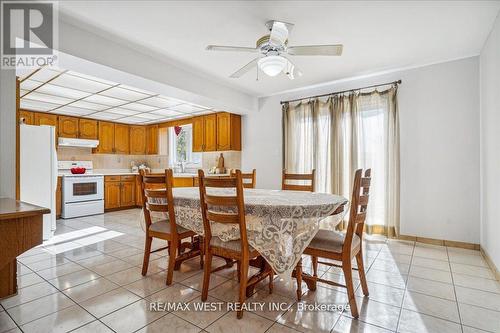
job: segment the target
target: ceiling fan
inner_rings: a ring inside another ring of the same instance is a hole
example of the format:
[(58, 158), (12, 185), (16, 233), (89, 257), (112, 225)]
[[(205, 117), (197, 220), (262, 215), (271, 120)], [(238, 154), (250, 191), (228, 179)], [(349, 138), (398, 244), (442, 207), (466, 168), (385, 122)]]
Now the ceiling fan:
[(251, 47), (208, 45), (205, 49), (213, 51), (223, 51), (260, 53), (259, 56), (232, 74), (230, 78), (238, 78), (257, 66), (266, 74), (273, 77), (282, 72), (292, 79), (303, 74), (285, 55), (298, 56), (340, 56), (342, 53), (343, 45), (318, 45), (296, 46), (288, 46), (288, 35), (294, 24), (273, 20), (266, 22), (266, 27), (269, 29), (270, 33), (258, 39), (255, 48)]

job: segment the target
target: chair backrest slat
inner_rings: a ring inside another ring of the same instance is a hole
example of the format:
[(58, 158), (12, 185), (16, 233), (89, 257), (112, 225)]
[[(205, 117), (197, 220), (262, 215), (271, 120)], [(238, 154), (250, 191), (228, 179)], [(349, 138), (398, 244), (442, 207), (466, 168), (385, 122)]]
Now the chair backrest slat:
[[(315, 191), (315, 169), (313, 169), (311, 173), (307, 174), (287, 173), (286, 170), (283, 170), (282, 175), (282, 190), (306, 191), (313, 192)], [(289, 181), (309, 181), (308, 184), (290, 184)]]
[(239, 216), (238, 214), (224, 213), (219, 213), (211, 211), (207, 211), (207, 219), (210, 221), (220, 223), (229, 223), (238, 224), (239, 222)]
[[(215, 178), (205, 177), (203, 170), (198, 170), (201, 209), (202, 213), (205, 238), (205, 246), (208, 247), (212, 236), (212, 223), (230, 223), (239, 225), (241, 245), (242, 251), (248, 252), (249, 247), (247, 237), (243, 192), (243, 184), (240, 170), (236, 170), (234, 177), (226, 178)], [(225, 196), (208, 194), (213, 190), (218, 188), (233, 188), (235, 191), (234, 195), (229, 195)]]
[[(241, 173), (243, 183), (243, 187), (246, 188), (255, 188), (256, 184), (256, 169), (253, 169), (251, 173)], [(235, 177), (235, 170), (231, 171), (231, 177)]]
[(210, 205), (221, 206), (236, 206), (237, 204), (237, 200), (235, 197), (223, 196), (219, 196), (209, 195), (211, 196), (206, 196), (205, 199), (206, 203)]
[(152, 174), (143, 170), (140, 171), (140, 178), (142, 189), (141, 193), (143, 209), (147, 230), (152, 223), (151, 212), (159, 212), (168, 213), (168, 218), (170, 225), (170, 229), (172, 233), (177, 233), (176, 222), (174, 210), (172, 189), (173, 187), (173, 173), (172, 169), (165, 169), (165, 173)]
[(367, 214), (366, 212), (369, 199), (369, 192), (371, 181), (371, 169), (367, 169), (364, 174), (362, 169), (358, 169), (355, 173), (351, 200), (349, 224), (348, 223), (346, 237), (344, 243), (344, 253), (349, 253), (349, 255), (353, 237), (355, 233), (362, 241), (363, 230)]

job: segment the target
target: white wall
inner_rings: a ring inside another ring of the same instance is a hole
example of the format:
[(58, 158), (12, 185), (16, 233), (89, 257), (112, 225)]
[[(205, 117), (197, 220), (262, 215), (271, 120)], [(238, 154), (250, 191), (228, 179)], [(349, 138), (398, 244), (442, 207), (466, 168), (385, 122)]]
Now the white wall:
[(15, 115), (16, 107), (16, 81), (15, 70), (0, 69), (0, 74), (0, 197), (6, 197), (15, 198), (15, 139), (16, 119)]
[(401, 230), (402, 234), (475, 243), (479, 243), (479, 191), (479, 57), (460, 60), (361, 79), (349, 80), (323, 86), (260, 99), (258, 111), (245, 116), (243, 123), (243, 148), (242, 165), (243, 169), (257, 168), (257, 186), (267, 188), (279, 188), (282, 164), (282, 133), (280, 100), (302, 97), (402, 79), (399, 91), (399, 100), (401, 139)]
[(481, 107), (481, 246), (488, 254), (494, 262), (496, 266), (500, 268), (500, 244), (498, 237), (500, 234), (500, 213), (499, 209), (500, 193), (500, 98), (500, 16), (496, 21), (495, 25), (481, 53), (480, 60), (480, 79), (481, 95), (480, 99)]

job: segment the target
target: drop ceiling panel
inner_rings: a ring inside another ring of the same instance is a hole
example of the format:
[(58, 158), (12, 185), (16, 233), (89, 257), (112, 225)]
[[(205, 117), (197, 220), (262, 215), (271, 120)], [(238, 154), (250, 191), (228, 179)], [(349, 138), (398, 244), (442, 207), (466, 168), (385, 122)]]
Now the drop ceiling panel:
[(139, 103), (131, 103), (123, 106), (123, 108), (124, 108), (137, 111), (144, 112), (152, 111), (157, 109), (159, 108), (147, 105), (146, 105)]
[(59, 86), (48, 83), (36, 89), (37, 92), (49, 94), (68, 98), (77, 99), (83, 98), (90, 95), (90, 93), (66, 87)]
[(27, 79), (29, 80), (22, 81), (20, 84), (20, 88), (28, 91), (33, 90), (39, 87), (42, 83), (37, 81), (31, 80)]
[(119, 121), (122, 122), (130, 124), (136, 124), (143, 123), (148, 120), (142, 118), (132, 116), (134, 117), (128, 117), (120, 119)]
[(20, 100), (20, 108), (23, 109), (31, 110), (36, 111), (48, 111), (53, 109), (59, 106), (60, 105), (48, 103), (40, 101), (31, 100), (24, 98)]
[(109, 112), (122, 115), (124, 116), (128, 116), (133, 115), (140, 113), (141, 112), (137, 111), (121, 108), (114, 108), (106, 110), (106, 112)]
[(35, 100), (40, 101), (61, 105), (70, 103), (74, 100), (62, 97), (35, 92), (32, 92), (28, 94), (23, 96), (23, 97), (31, 100)]
[(80, 101), (76, 101), (72, 103), (71, 102), (71, 106), (93, 110), (94, 112), (97, 111), (101, 111), (109, 108), (109, 106), (100, 104), (93, 103), (81, 100)]
[(93, 114), (92, 117), (93, 118), (105, 120), (115, 120), (124, 117), (124, 116), (119, 114), (107, 112), (100, 112)]
[(126, 89), (119, 87), (115, 87), (101, 93), (101, 95), (117, 98), (127, 101), (135, 101), (141, 99), (146, 98), (151, 95), (149, 95), (137, 92), (132, 90)]
[(47, 67), (43, 67), (43, 68), (33, 74), (29, 79), (41, 82), (44, 82), (48, 81), (52, 79), (61, 73), (59, 70), (55, 70), (52, 68)]
[(56, 113), (67, 114), (76, 115), (81, 115), (81, 116), (90, 114), (95, 113), (95, 110), (71, 106), (65, 106), (58, 108), (52, 112)]
[(158, 119), (165, 118), (164, 116), (150, 113), (141, 113), (136, 115), (135, 116), (135, 117), (139, 117), (145, 119)]
[(127, 102), (122, 100), (109, 97), (100, 95), (92, 95), (82, 100), (86, 101), (110, 106), (116, 106), (121, 105), (127, 103)]
[(51, 83), (62, 86), (69, 87), (79, 90), (91, 93), (96, 93), (103, 90), (111, 87), (110, 85), (102, 83), (92, 80), (85, 79), (77, 76), (66, 74), (62, 74), (62, 75), (54, 79)]

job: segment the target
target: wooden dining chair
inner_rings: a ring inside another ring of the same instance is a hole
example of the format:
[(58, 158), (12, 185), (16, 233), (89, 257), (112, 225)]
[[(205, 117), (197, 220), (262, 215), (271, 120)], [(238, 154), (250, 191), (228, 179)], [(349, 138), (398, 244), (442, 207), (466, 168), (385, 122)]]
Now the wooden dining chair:
[[(172, 188), (173, 188), (173, 174), (172, 169), (166, 169), (164, 174), (154, 174), (143, 172), (140, 173), (142, 188), (142, 195), (143, 209), (146, 227), (146, 233), (145, 248), (142, 271), (143, 276), (147, 274), (150, 256), (150, 253), (157, 252), (166, 248), (162, 248), (151, 252), (152, 241), (154, 237), (167, 241), (168, 245), (169, 255), (166, 284), (169, 285), (172, 283), (174, 269), (178, 269), (181, 263), (186, 260), (201, 254), (199, 240), (194, 232), (176, 224), (176, 217), (174, 211)], [(152, 211), (167, 214), (166, 218), (153, 223), (151, 215)], [(182, 241), (187, 238), (191, 238), (191, 242), (185, 242), (180, 245)], [(191, 251), (179, 253), (187, 247)], [(200, 262), (203, 264), (202, 258), (200, 255)]]
[[(253, 169), (251, 173), (241, 173), (241, 175), (244, 189), (245, 188), (255, 188), (256, 182), (256, 169)], [(235, 170), (232, 170), (231, 173), (231, 177), (235, 177), (236, 173)]]
[[(302, 277), (307, 278), (309, 282), (313, 281), (313, 291), (317, 281), (323, 282), (331, 285), (343, 287), (347, 289), (348, 297), (352, 316), (356, 318), (359, 316), (355, 298), (352, 274), (352, 258), (356, 258), (358, 274), (360, 279), (363, 293), (367, 297), (369, 294), (364, 267), (362, 249), (362, 241), (363, 231), (369, 197), (369, 192), (371, 180), (371, 169), (367, 169), (363, 177), (362, 169), (358, 169), (355, 173), (351, 203), (350, 210), (350, 215), (346, 233), (320, 229), (307, 248), (305, 249), (304, 254), (312, 256), (313, 276), (303, 274), (300, 261), (296, 268), (297, 286), (297, 294), (300, 300)], [(332, 281), (318, 278), (317, 271), (318, 263), (342, 268), (345, 279), (345, 285)], [(323, 258), (342, 262), (341, 265), (330, 262), (320, 262), (317, 258)]]
[[(285, 168), (282, 173), (282, 190), (306, 191), (313, 192), (315, 191), (315, 170), (314, 168), (310, 174), (297, 174), (287, 173)], [(305, 182), (308, 184), (295, 184), (300, 181), (301, 182)], [(289, 183), (290, 181), (296, 183)]]
[[(205, 177), (203, 170), (198, 170), (199, 180), (200, 200), (204, 230), (204, 250), (205, 260), (202, 292), (201, 299), (203, 302), (207, 300), (211, 272), (219, 269), (211, 269), (212, 257), (216, 256), (238, 261), (239, 285), (239, 307), (243, 304), (247, 296), (247, 287), (252, 287), (257, 283), (269, 276), (269, 292), (272, 293), (273, 283), (273, 271), (265, 261), (265, 270), (249, 279), (248, 276), (250, 260), (261, 257), (259, 252), (248, 243), (241, 171), (236, 169), (235, 177), (221, 178), (220, 179)], [(226, 242), (216, 236), (212, 236), (212, 223), (239, 224), (240, 239)], [(214, 188), (235, 189), (234, 195), (218, 195), (208, 194)], [(241, 319), (243, 315), (243, 311), (240, 307), (237, 313), (237, 318)], [(209, 190), (207, 194), (207, 187)]]

